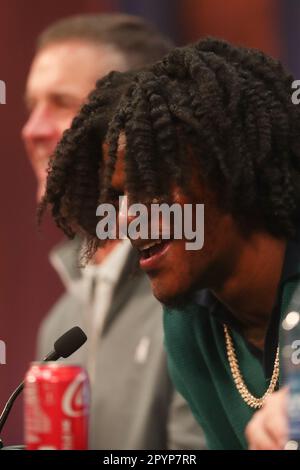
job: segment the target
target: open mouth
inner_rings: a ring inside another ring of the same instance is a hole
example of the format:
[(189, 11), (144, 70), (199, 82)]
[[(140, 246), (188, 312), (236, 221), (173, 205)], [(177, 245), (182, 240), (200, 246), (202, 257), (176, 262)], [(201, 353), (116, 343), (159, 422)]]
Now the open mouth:
[(157, 254), (161, 251), (163, 250), (163, 249), (169, 241), (170, 240), (157, 240), (146, 245), (141, 249), (139, 249), (140, 254), (142, 259), (147, 259)]
[(167, 240), (160, 240), (152, 241), (143, 245), (143, 246), (138, 248), (140, 255), (140, 266), (142, 269), (149, 270), (157, 268), (161, 259), (168, 249), (170, 245), (171, 240), (169, 239)]

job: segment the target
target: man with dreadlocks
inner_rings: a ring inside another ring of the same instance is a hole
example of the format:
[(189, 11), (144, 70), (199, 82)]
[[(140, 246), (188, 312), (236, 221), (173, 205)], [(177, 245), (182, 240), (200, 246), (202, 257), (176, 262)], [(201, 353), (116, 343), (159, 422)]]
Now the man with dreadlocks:
[[(56, 222), (70, 235), (78, 229), (85, 231), (93, 248), (100, 243), (95, 234), (97, 220), (95, 214), (99, 203), (114, 203), (115, 194), (128, 194), (130, 201), (148, 204), (158, 200), (182, 205), (203, 203), (205, 207), (204, 244), (202, 250), (188, 251), (185, 239), (161, 240), (154, 250), (149, 249), (149, 240), (131, 239), (140, 256), (140, 265), (148, 274), (154, 295), (165, 305), (164, 318), (165, 339), (171, 374), (178, 389), (189, 403), (195, 416), (204, 429), (209, 449), (246, 449), (245, 427), (255, 412), (281, 384), (278, 350), (280, 323), (291, 303), (299, 307), (300, 259), (300, 242), (297, 231), (300, 205), (300, 111), (291, 102), (291, 77), (277, 61), (256, 50), (233, 46), (220, 40), (207, 39), (186, 47), (174, 49), (161, 61), (128, 80), (128, 86), (120, 87), (127, 77), (117, 74), (104, 78), (58, 147), (49, 178), (43, 208), (50, 204)], [(97, 133), (97, 118), (104, 114), (111, 120), (106, 137)], [(279, 447), (278, 438), (263, 441), (267, 448)], [(119, 96), (117, 106), (109, 98), (114, 92)], [(74, 181), (89, 191), (79, 194)], [(102, 178), (98, 181), (95, 177), (100, 167)]]
[[(78, 253), (81, 243), (80, 238), (60, 244), (51, 253), (51, 261), (66, 287), (66, 292), (56, 303), (42, 323), (38, 337), (38, 357), (43, 357), (52, 346), (54, 340), (73, 325), (80, 325), (88, 335), (88, 342), (67, 361), (82, 364), (89, 373), (92, 395), (90, 437), (90, 449), (148, 449), (185, 448), (190, 449), (203, 447), (203, 435), (186, 402), (175, 390), (168, 373), (163, 341), (161, 306), (153, 297), (147, 276), (141, 272), (131, 275), (132, 267), (137, 264), (137, 258), (128, 240), (115, 240), (98, 250), (90, 264), (84, 270), (78, 267)], [(30, 113), (22, 133), (28, 155), (38, 181), (38, 200), (44, 195), (49, 160), (63, 132), (70, 124), (98, 78), (102, 77), (112, 70), (133, 70), (159, 59), (170, 50), (171, 42), (141, 18), (124, 14), (103, 14), (99, 15), (80, 15), (62, 19), (49, 26), (39, 37), (38, 48), (31, 67), (26, 88), (26, 101)], [(89, 186), (97, 185), (98, 177), (92, 166), (92, 180), (86, 188), (79, 180), (72, 179), (72, 184), (85, 196)], [(107, 116), (103, 115), (97, 122), (98, 134), (105, 133), (108, 125)], [(76, 157), (70, 153), (71, 162)], [(84, 173), (85, 162), (80, 175)]]

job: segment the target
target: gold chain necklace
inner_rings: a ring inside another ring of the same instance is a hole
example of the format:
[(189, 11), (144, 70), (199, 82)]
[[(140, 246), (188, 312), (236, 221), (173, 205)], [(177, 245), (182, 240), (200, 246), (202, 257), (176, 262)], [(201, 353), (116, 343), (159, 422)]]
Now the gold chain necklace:
[(233, 343), (228, 327), (224, 324), (224, 329), (227, 355), (233, 379), (237, 389), (243, 399), (247, 405), (253, 408), (257, 409), (262, 407), (267, 396), (274, 392), (279, 376), (279, 346), (277, 349), (272, 376), (270, 382), (269, 387), (261, 398), (257, 398), (252, 395), (249, 391), (245, 383), (242, 375), (240, 370)]

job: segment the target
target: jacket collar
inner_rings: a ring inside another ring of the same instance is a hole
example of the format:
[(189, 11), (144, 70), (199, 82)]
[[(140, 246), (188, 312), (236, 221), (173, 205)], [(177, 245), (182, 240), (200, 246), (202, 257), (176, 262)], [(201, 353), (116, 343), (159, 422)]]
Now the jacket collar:
[[(90, 293), (90, 280), (88, 276), (83, 276), (83, 268), (80, 268), (80, 255), (83, 242), (79, 237), (72, 240), (64, 241), (52, 249), (49, 256), (50, 262), (58, 274), (67, 291), (73, 295), (84, 304)], [(131, 282), (134, 276), (136, 283), (141, 276), (141, 272), (138, 268), (138, 254), (131, 246), (129, 249), (115, 288), (116, 296), (112, 305), (112, 310), (115, 311), (120, 307), (120, 302), (125, 300), (129, 288), (134, 288), (136, 284)], [(125, 296), (123, 300), (123, 292)]]

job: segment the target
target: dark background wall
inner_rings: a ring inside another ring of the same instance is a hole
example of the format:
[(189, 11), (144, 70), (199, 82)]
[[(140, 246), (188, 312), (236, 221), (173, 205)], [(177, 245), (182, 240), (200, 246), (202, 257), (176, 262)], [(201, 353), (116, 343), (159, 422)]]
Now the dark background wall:
[[(297, 50), (294, 42), (297, 38), (297, 27), (299, 15), (299, 3), (292, 0), (230, 0), (116, 0), (112, 1), (56, 0), (48, 2), (37, 0), (0, 0), (0, 79), (5, 81), (7, 86), (7, 105), (0, 105), (0, 211), (1, 219), (0, 244), (0, 339), (5, 341), (7, 346), (7, 365), (0, 365), (0, 409), (3, 405), (10, 392), (22, 378), (35, 353), (35, 338), (39, 323), (63, 288), (47, 261), (47, 254), (51, 246), (61, 238), (50, 221), (45, 222), (41, 234), (37, 230), (35, 220), (35, 181), (24, 152), (20, 138), (20, 130), (26, 117), (23, 105), (24, 86), (37, 35), (51, 22), (61, 17), (76, 13), (88, 12), (117, 11), (139, 14), (153, 21), (164, 32), (170, 34), (178, 44), (193, 40), (207, 34), (220, 36), (232, 41), (260, 48), (276, 56), (282, 56), (296, 71), (298, 66)], [(22, 442), (22, 399), (19, 399), (2, 436), (7, 444)]]
[[(23, 105), (24, 86), (30, 62), (32, 58), (36, 37), (42, 29), (57, 18), (79, 12), (105, 10), (105, 2), (76, 0), (66, 1), (42, 2), (38, 0), (2, 0), (0, 4), (1, 37), (0, 44), (0, 79), (6, 81), (7, 93), (7, 105), (0, 105), (0, 150), (1, 154), (0, 189), (1, 226), (0, 235), (0, 338), (6, 342), (7, 352), (7, 365), (0, 365), (0, 404), (2, 408), (7, 396), (23, 377), (29, 363), (35, 356), (35, 339), (38, 323), (62, 290), (59, 280), (47, 261), (47, 254), (51, 246), (62, 237), (50, 222), (46, 223), (40, 234), (37, 230), (35, 216), (35, 180), (24, 152), (20, 138), (20, 131), (26, 117)], [(5, 443), (20, 442), (22, 438), (21, 423), (22, 398), (20, 398), (3, 434)], [(98, 7), (103, 2), (102, 8)]]

